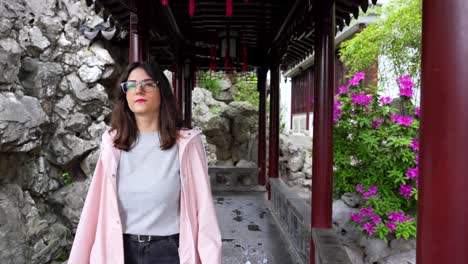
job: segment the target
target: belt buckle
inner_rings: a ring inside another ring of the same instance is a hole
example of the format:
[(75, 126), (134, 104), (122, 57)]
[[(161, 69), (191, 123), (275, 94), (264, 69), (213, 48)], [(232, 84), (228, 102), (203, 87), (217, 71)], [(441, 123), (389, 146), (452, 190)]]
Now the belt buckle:
[(138, 237), (137, 236), (138, 240), (139, 243), (147, 242), (151, 241), (151, 237), (152, 236), (148, 235), (148, 240), (147, 241), (143, 240), (140, 239), (141, 236), (140, 235), (137, 235)]

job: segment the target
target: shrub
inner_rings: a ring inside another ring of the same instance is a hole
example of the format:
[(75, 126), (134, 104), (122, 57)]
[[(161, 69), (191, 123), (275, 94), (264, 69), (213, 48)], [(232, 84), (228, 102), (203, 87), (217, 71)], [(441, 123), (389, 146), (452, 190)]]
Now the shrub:
[(374, 87), (366, 87), (362, 85), (365, 76), (363, 72), (357, 72), (347, 85), (339, 88), (339, 93), (335, 96), (334, 115), (334, 195), (356, 191), (362, 196), (364, 203), (358, 214), (352, 214), (351, 219), (361, 227), (368, 236), (374, 236), (386, 240), (389, 235), (407, 238), (416, 236), (416, 223), (415, 219), (418, 181), (418, 156), (419, 144), (416, 137), (419, 124), (419, 109), (414, 106), (411, 101), (413, 94), (413, 83), (408, 75), (397, 78), (400, 86), (400, 101), (411, 114), (405, 115), (391, 105), (392, 99), (388, 97), (380, 97)]

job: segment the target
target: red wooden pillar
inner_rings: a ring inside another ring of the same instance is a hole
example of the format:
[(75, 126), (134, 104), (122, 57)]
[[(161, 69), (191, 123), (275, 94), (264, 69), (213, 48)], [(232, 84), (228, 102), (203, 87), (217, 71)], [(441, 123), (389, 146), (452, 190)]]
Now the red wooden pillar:
[[(327, 1), (317, 0), (315, 2), (316, 10), (314, 14), (315, 28), (315, 70), (314, 113), (313, 140), (312, 189), (312, 205), (311, 216), (312, 228), (332, 228), (332, 201), (333, 179), (333, 109), (335, 52), (334, 51), (335, 21), (335, 4), (334, 0)], [(314, 244), (312, 240), (310, 260), (312, 264), (315, 262)]]
[(178, 61), (177, 59), (176, 70), (176, 86), (174, 87), (177, 106), (178, 109), (182, 115), (183, 117), (183, 91), (184, 77), (184, 73), (183, 71), (184, 67), (183, 62), (180, 58)]
[(130, 42), (129, 61), (129, 63), (137, 62), (138, 61), (142, 61), (143, 57), (142, 50), (143, 49), (141, 35), (138, 34), (138, 17), (136, 13), (132, 12), (130, 14), (130, 33), (129, 38)]
[(293, 118), (295, 111), (295, 94), (296, 88), (295, 90), (296, 83), (295, 78), (291, 78), (291, 105), (290, 122), (290, 129), (293, 130)]
[(257, 89), (259, 93), (259, 116), (258, 147), (258, 163), (259, 169), (258, 180), (258, 184), (264, 186), (266, 183), (266, 80), (267, 68), (262, 67), (258, 69), (257, 80)]
[(310, 95), (311, 97), (310, 90), (311, 90), (310, 87), (312, 81), (314, 81), (310, 79), (310, 71), (311, 70), (307, 69), (304, 74), (305, 82), (305, 86), (306, 100), (305, 98), (306, 104), (306, 130), (308, 130), (310, 129), (309, 125), (310, 121), (309, 123), (310, 115), (309, 117), (310, 107)]
[(192, 93), (194, 82), (194, 74), (192, 65), (190, 61), (186, 59), (184, 66), (184, 118), (184, 122), (186, 126), (187, 127), (191, 127), (192, 121), (191, 122), (192, 106)]
[[(268, 178), (278, 178), (279, 172), (279, 113), (279, 83), (280, 79), (279, 72), (279, 65), (276, 58), (273, 58), (273, 62), (270, 68), (270, 123), (269, 146), (269, 163)], [(268, 182), (267, 186), (268, 194), (268, 198), (270, 201), (271, 193), (270, 184)]]
[(467, 263), (468, 259), (468, 117), (468, 91), (467, 87), (468, 79), (468, 65), (465, 61), (468, 57), (468, 26), (466, 14), (468, 14), (468, 1), (464, 0), (441, 1), (435, 0), (423, 0), (422, 74), (421, 123), (420, 137), (421, 143), (419, 165), (420, 169), (418, 208), (417, 254), (417, 263), (431, 264), (448, 263)]

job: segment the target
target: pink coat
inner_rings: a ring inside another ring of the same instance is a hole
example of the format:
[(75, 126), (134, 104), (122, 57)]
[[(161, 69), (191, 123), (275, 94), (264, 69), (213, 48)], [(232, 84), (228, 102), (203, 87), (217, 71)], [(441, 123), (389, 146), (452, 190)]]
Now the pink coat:
[[(213, 202), (207, 165), (206, 155), (199, 128), (191, 130), (178, 130), (182, 137), (177, 140), (179, 151), (181, 185), (180, 208), (180, 240), (178, 250), (181, 264), (221, 264), (221, 237)], [(115, 135), (115, 131), (110, 135), (107, 129), (102, 136), (99, 156), (91, 183), (86, 198), (70, 254), (68, 264), (124, 264), (124, 259), (122, 229), (117, 200), (116, 177), (121, 151), (113, 146), (112, 136)]]

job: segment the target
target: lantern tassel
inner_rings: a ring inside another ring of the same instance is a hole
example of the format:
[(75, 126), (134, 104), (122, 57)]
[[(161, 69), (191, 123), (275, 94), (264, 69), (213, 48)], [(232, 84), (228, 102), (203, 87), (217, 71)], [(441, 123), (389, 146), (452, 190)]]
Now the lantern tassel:
[(190, 17), (193, 17), (195, 8), (195, 4), (194, 0), (189, 0), (189, 13)]
[(226, 0), (226, 16), (231, 17), (232, 15), (232, 0)]
[(168, 3), (168, 0), (162, 0), (162, 3), (165, 7)]

